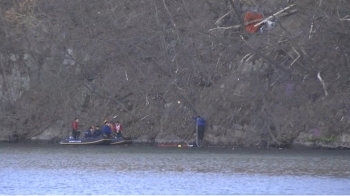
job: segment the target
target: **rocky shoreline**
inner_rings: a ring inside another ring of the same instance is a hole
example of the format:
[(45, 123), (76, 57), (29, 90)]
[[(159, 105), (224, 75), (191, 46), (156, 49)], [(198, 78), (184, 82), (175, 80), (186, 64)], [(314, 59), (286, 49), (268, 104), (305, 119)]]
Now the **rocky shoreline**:
[[(350, 150), (350, 146), (345, 145), (341, 144), (331, 143), (326, 143), (318, 142), (303, 144), (294, 143), (289, 145), (280, 146), (276, 145), (260, 145), (262, 144), (257, 145), (245, 146), (230, 144), (213, 144), (207, 141), (203, 141), (204, 143), (203, 147), (214, 147), (233, 148), (231, 149), (238, 148), (244, 148), (249, 149), (254, 148), (269, 149), (267, 148), (274, 149), (309, 149), (332, 150)], [(166, 140), (162, 139), (162, 140), (149, 139), (147, 140), (143, 137), (137, 139), (133, 139), (133, 145), (142, 146), (156, 146), (159, 144), (186, 144), (190, 143), (183, 140)], [(55, 136), (50, 139), (41, 139), (19, 140), (14, 140), (9, 137), (9, 140), (0, 140), (1, 143), (26, 144), (48, 144), (57, 145), (63, 138)]]
[[(292, 149), (296, 148), (319, 149), (344, 150), (350, 149), (350, 134), (344, 133), (337, 135), (333, 135), (326, 137), (326, 135), (320, 134), (316, 134), (311, 130), (307, 132), (301, 132), (293, 139), (286, 143), (278, 143), (263, 135), (259, 134), (255, 131), (247, 128), (243, 129), (233, 129), (226, 131), (221, 134), (214, 134), (220, 131), (214, 129), (207, 129), (204, 138), (202, 142), (202, 146), (209, 147), (209, 146), (216, 147), (251, 148), (259, 148)], [(187, 138), (181, 137), (177, 135), (163, 132), (159, 133), (154, 137), (146, 134), (139, 136), (132, 135), (130, 132), (126, 131), (124, 135), (133, 138), (133, 144), (138, 145), (147, 145), (170, 144), (186, 144), (193, 143), (196, 138), (196, 134), (193, 132), (188, 132)], [(63, 139), (67, 137), (67, 132), (63, 133), (56, 129), (48, 129), (40, 134), (30, 138), (31, 139), (26, 139), (27, 137), (16, 134), (12, 134), (9, 132), (0, 138), (0, 142), (44, 144), (58, 144)]]

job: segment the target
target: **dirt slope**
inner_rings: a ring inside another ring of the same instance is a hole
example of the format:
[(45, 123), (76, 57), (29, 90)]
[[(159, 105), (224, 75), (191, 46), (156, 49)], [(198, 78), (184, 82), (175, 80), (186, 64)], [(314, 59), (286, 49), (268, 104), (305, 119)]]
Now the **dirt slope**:
[[(0, 45), (1, 78), (2, 90), (1, 98), (2, 138), (6, 139), (15, 132), (22, 139), (65, 137), (70, 131), (71, 121), (76, 117), (80, 118), (83, 130), (89, 126), (98, 124), (117, 115), (124, 126), (124, 134), (141, 141), (174, 142), (192, 141), (194, 125), (191, 116), (198, 115), (205, 117), (208, 123), (205, 138), (207, 145), (270, 146), (287, 146), (294, 144), (335, 147), (348, 146), (350, 141), (349, 125), (349, 47), (349, 20), (347, 15), (350, 3), (340, 0), (328, 1), (244, 0), (170, 0), (116, 1), (79, 0), (75, 1), (63, 0), (1, 0), (0, 36), (3, 41)], [(246, 11), (260, 11), (265, 18), (289, 6), (293, 7), (270, 20), (277, 26), (269, 31), (249, 33), (242, 27)]]

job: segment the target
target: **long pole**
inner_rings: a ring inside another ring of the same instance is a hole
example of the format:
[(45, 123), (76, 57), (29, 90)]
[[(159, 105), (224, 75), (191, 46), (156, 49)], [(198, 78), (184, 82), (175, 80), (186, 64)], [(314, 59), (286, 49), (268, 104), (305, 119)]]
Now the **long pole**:
[(291, 5), (279, 11), (272, 15), (260, 22), (254, 25), (254, 27), (256, 27), (260, 25), (270, 19), (277, 16), (277, 15), (290, 8), (296, 5), (294, 4)]
[(198, 128), (197, 121), (196, 123), (196, 143), (197, 147), (201, 147), (199, 145), (199, 141)]

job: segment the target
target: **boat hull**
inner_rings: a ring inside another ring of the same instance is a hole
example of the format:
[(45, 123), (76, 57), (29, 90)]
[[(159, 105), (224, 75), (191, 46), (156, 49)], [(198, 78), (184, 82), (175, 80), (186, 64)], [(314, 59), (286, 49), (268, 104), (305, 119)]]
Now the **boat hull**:
[(90, 138), (78, 140), (70, 139), (65, 139), (60, 142), (61, 145), (109, 145), (111, 142), (111, 138), (102, 137), (98, 137), (96, 138)]
[(126, 138), (122, 137), (120, 138), (113, 138), (110, 143), (110, 145), (123, 145), (132, 144), (132, 139), (130, 138)]

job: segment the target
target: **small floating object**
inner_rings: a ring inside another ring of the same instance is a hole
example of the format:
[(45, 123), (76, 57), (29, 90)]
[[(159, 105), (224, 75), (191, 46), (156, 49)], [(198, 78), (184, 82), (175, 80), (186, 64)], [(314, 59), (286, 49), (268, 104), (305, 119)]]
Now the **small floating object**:
[(158, 143), (157, 146), (160, 147), (168, 147), (179, 148), (183, 148), (194, 147), (194, 145), (190, 145), (186, 143)]

